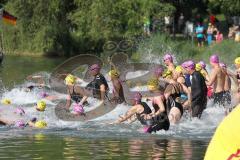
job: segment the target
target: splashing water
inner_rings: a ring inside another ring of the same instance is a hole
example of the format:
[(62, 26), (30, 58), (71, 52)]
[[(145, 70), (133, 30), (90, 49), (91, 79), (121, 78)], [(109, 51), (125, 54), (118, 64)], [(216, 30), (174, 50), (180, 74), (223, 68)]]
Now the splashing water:
[[(55, 130), (63, 130), (63, 133), (70, 132), (67, 130), (76, 130), (81, 131), (81, 134), (87, 137), (106, 136), (122, 136), (126, 137), (136, 135), (143, 135), (141, 129), (142, 127), (139, 122), (135, 122), (131, 124), (110, 125), (109, 123), (115, 120), (121, 115), (125, 113), (130, 107), (130, 106), (123, 104), (119, 104), (114, 110), (107, 114), (87, 122), (69, 122), (58, 119), (55, 114), (55, 107), (59, 101), (52, 101), (45, 100), (47, 104), (46, 112), (37, 112), (33, 104), (42, 99), (40, 94), (44, 89), (35, 89), (30, 92), (26, 92), (23, 87), (15, 87), (9, 91), (4, 91), (1, 98), (9, 98), (12, 102), (12, 106), (7, 106), (1, 105), (0, 107), (1, 113), (0, 111), (1, 116), (3, 114), (2, 110), (7, 110), (5, 115), (10, 116), (15, 116), (10, 112), (18, 106), (23, 107), (27, 115), (25, 119), (29, 119), (32, 117), (36, 117), (39, 119), (44, 119), (48, 124), (48, 130), (52, 131)], [(222, 108), (213, 106), (210, 101), (200, 120), (195, 118), (191, 119), (187, 114), (185, 114), (179, 124), (173, 125), (171, 126), (169, 131), (160, 131), (154, 134), (157, 136), (162, 135), (160, 136), (183, 138), (210, 138), (212, 135), (216, 127), (224, 117), (224, 109)], [(89, 98), (90, 107), (85, 106), (85, 110), (88, 111), (93, 109), (99, 105), (99, 101), (93, 98)], [(67, 95), (54, 92), (54, 91), (49, 90), (46, 92), (50, 95), (58, 95), (61, 99), (65, 99)], [(136, 91), (146, 91), (146, 86), (137, 87), (130, 89)], [(146, 72), (135, 72), (134, 77), (143, 75)], [(29, 85), (30, 83), (25, 82), (25, 85)], [(131, 78), (129, 75), (127, 78)], [(112, 86), (110, 83), (110, 89)], [(77, 133), (71, 133), (74, 134), (79, 134)], [(147, 103), (151, 106), (149, 102)]]

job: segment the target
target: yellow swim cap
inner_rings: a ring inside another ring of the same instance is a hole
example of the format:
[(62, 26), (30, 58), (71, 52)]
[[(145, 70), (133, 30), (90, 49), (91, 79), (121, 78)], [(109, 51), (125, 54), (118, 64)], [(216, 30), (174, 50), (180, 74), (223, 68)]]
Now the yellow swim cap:
[(39, 111), (45, 111), (46, 107), (46, 102), (42, 100), (38, 102), (37, 105), (36, 109)]
[(167, 78), (171, 77), (172, 73), (170, 70), (168, 70), (163, 73), (163, 78)]
[(119, 77), (120, 75), (118, 71), (114, 69), (112, 71), (111, 69), (108, 73), (109, 76), (114, 77)]
[(159, 83), (157, 79), (153, 78), (151, 79), (147, 82), (148, 89), (151, 90), (157, 90), (158, 89), (158, 85)]
[(197, 63), (195, 66), (196, 71), (200, 71), (202, 68), (201, 64)]
[(11, 104), (11, 100), (8, 99), (4, 99), (0, 102), (3, 104), (7, 105)]
[(177, 66), (175, 69), (176, 72), (181, 73), (183, 72), (183, 68), (181, 66)]
[(76, 77), (70, 74), (65, 78), (65, 81), (66, 85), (74, 85), (76, 81)]
[(235, 64), (236, 64), (240, 65), (240, 57), (237, 57), (235, 60)]
[(35, 127), (41, 129), (47, 127), (47, 123), (45, 121), (41, 120), (40, 120), (35, 123)]

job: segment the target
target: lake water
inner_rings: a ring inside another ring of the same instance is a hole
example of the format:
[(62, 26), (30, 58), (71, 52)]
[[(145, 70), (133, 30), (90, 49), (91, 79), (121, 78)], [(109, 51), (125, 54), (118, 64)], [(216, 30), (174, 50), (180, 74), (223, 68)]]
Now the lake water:
[(51, 70), (64, 61), (64, 59), (38, 58), (26, 57), (6, 56), (0, 69), (1, 87), (1, 98), (11, 98), (13, 102), (12, 107), (22, 105), (29, 116), (37, 116), (48, 122), (48, 128), (43, 130), (28, 128), (21, 129), (10, 126), (0, 126), (0, 159), (145, 159), (188, 160), (199, 160), (203, 159), (207, 146), (214, 132), (216, 127), (224, 117), (224, 110), (221, 108), (213, 107), (210, 102), (207, 109), (203, 112), (202, 120), (196, 119), (191, 119), (186, 116), (184, 116), (180, 124), (172, 126), (168, 132), (162, 131), (150, 135), (142, 133), (141, 126), (137, 123), (130, 124), (110, 125), (109, 123), (116, 119), (119, 114), (126, 112), (129, 106), (123, 105), (117, 106), (115, 110), (108, 114), (94, 120), (87, 122), (67, 122), (60, 120), (55, 116), (54, 109), (56, 103), (48, 102), (48, 107), (46, 112), (37, 114), (32, 105), (39, 100), (38, 91), (31, 93), (26, 93), (18, 86), (26, 83), (25, 77), (36, 72), (43, 71), (50, 75)]

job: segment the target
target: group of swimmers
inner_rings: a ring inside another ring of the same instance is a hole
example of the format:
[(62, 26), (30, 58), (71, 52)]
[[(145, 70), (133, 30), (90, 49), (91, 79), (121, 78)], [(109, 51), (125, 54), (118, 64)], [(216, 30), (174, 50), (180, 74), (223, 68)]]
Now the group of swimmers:
[[(213, 99), (214, 104), (216, 104), (227, 107), (231, 105), (231, 78), (237, 84), (238, 90), (235, 95), (236, 99), (237, 99), (235, 103), (239, 103), (240, 91), (240, 57), (235, 59), (236, 73), (232, 73), (227, 67), (226, 64), (220, 62), (219, 56), (215, 54), (210, 57), (209, 61), (212, 68), (210, 75), (206, 69), (206, 64), (202, 61), (195, 63), (194, 61), (190, 60), (184, 62), (180, 65), (176, 66), (173, 61), (173, 56), (170, 54), (165, 54), (163, 60), (166, 67), (167, 68), (159, 67), (154, 70), (154, 74), (150, 78), (146, 84), (150, 95), (143, 95), (139, 92), (135, 93), (130, 99), (132, 99), (133, 103), (127, 112), (112, 123), (117, 124), (126, 121), (131, 123), (137, 120), (144, 126), (144, 130), (149, 133), (161, 130), (168, 130), (171, 124), (175, 124), (179, 122), (184, 112), (186, 111), (193, 117), (201, 118), (202, 113), (206, 108), (208, 99)], [(120, 77), (119, 69), (114, 67), (108, 73), (113, 86), (112, 97), (108, 94), (110, 89), (107, 81), (101, 72), (101, 66), (98, 64), (94, 64), (89, 67), (89, 72), (94, 79), (84, 88), (77, 84), (83, 80), (69, 73), (65, 78), (65, 82), (68, 94), (65, 108), (68, 112), (71, 106), (73, 106), (73, 113), (79, 116), (85, 116), (84, 107), (89, 105), (88, 100), (89, 97), (93, 97), (100, 100), (103, 104), (105, 100), (118, 104), (126, 103), (123, 86), (124, 81)], [(147, 102), (153, 104), (149, 106)], [(31, 121), (27, 124), (32, 124)], [(46, 98), (50, 96), (43, 96)]]
[[(155, 69), (154, 75), (148, 80), (147, 85), (148, 89), (151, 96), (142, 95), (139, 91), (131, 98), (135, 102), (130, 109), (123, 115), (118, 118), (113, 124), (121, 123), (125, 121), (132, 122), (137, 120), (144, 126), (145, 132), (155, 132), (162, 129), (167, 130), (169, 129), (170, 124), (175, 124), (179, 122), (184, 112), (188, 111), (192, 117), (196, 117), (201, 118), (202, 113), (206, 108), (208, 99), (213, 99), (214, 104), (224, 106), (228, 109), (231, 104), (231, 78), (235, 81), (240, 89), (240, 57), (235, 59), (235, 64), (237, 69), (236, 73), (231, 73), (225, 64), (220, 62), (219, 56), (215, 54), (210, 57), (209, 61), (212, 68), (210, 75), (206, 69), (206, 64), (202, 61), (196, 63), (191, 60), (189, 60), (176, 67), (173, 61), (173, 56), (170, 54), (165, 54), (163, 58), (166, 69), (160, 67)], [(67, 86), (68, 95), (66, 107), (67, 110), (71, 107), (71, 100), (80, 105), (75, 105), (74, 110), (76, 114), (82, 114), (84, 111), (83, 106), (87, 104), (87, 97), (92, 96), (103, 101), (106, 99), (120, 103), (125, 102), (124, 93), (119, 71), (115, 68), (109, 71), (109, 76), (111, 77), (111, 81), (113, 85), (113, 97), (108, 96), (109, 87), (105, 78), (100, 72), (101, 67), (96, 63), (89, 68), (91, 74), (95, 79), (84, 88), (77, 86), (76, 82), (79, 78), (70, 74), (64, 79)], [(152, 103), (152, 108), (146, 103), (148, 101)], [(239, 89), (235, 96), (239, 98)]]

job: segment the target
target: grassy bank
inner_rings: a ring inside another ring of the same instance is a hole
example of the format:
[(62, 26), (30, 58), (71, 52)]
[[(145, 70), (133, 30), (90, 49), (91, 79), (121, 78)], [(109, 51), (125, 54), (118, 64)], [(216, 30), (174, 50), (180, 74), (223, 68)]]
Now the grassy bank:
[(132, 54), (132, 59), (136, 61), (142, 61), (146, 60), (152, 62), (162, 62), (161, 58), (165, 54), (163, 53), (169, 52), (173, 54), (174, 54), (176, 61), (180, 63), (188, 59), (193, 59), (197, 61), (200, 60), (204, 60), (208, 63), (209, 56), (213, 54), (217, 54), (221, 57), (221, 61), (228, 64), (232, 64), (234, 59), (238, 56), (240, 56), (240, 43), (237, 43), (232, 40), (224, 40), (222, 43), (218, 44), (214, 44), (211, 46), (207, 46), (207, 44), (204, 45), (206, 46), (201, 48), (197, 47), (196, 42), (192, 43), (191, 40), (176, 39), (174, 40), (164, 35), (155, 35), (150, 38), (146, 40), (139, 44), (139, 46), (136, 52)]

